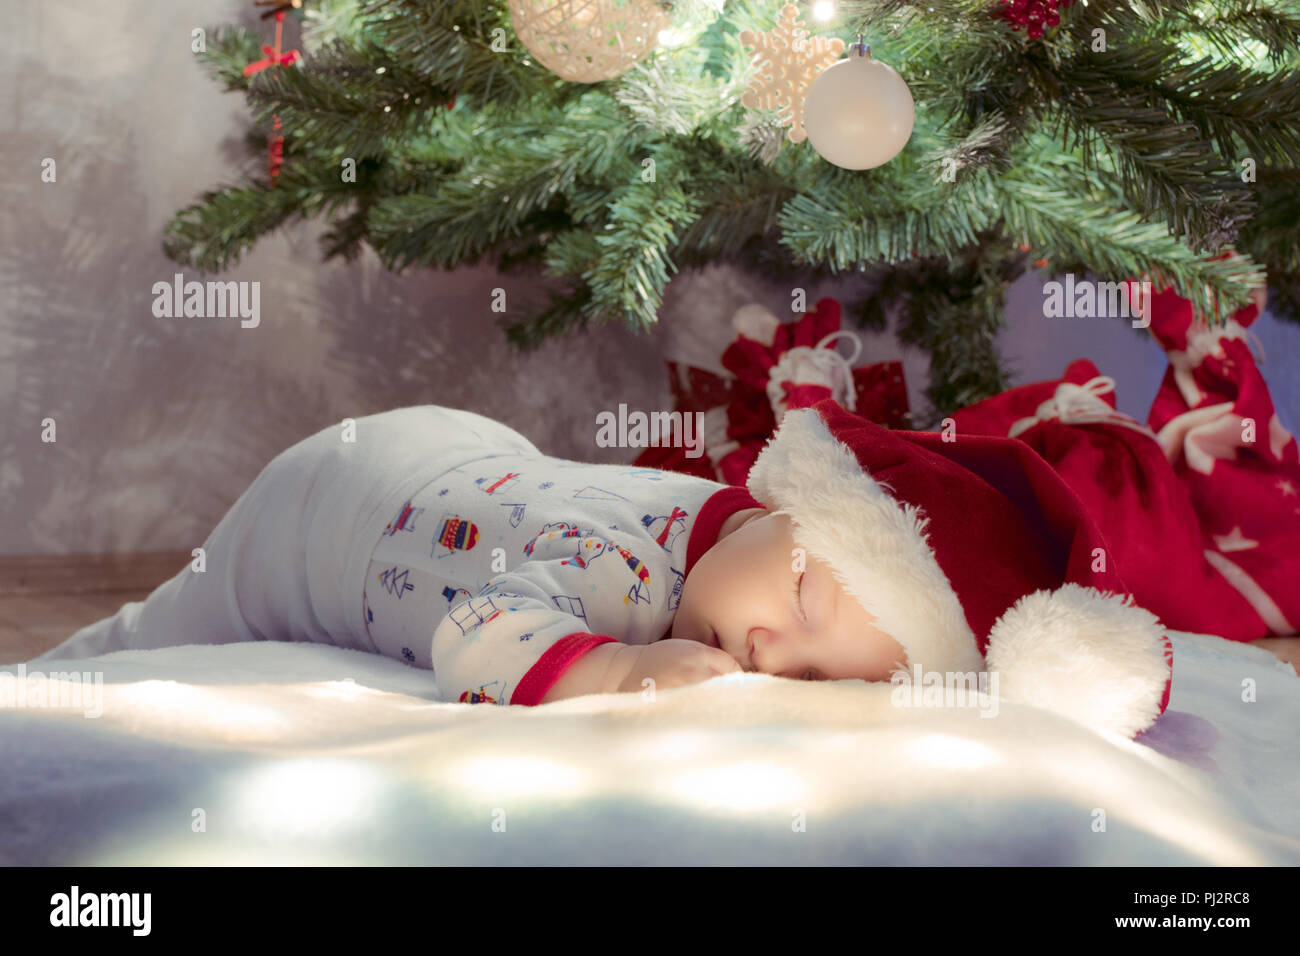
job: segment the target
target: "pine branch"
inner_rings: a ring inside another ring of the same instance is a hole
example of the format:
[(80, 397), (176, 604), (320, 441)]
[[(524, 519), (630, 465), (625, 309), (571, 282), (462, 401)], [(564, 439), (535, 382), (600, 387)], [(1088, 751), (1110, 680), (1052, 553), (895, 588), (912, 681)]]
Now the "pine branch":
[(1126, 47), (1100, 55), (1088, 54), (1123, 93), (1144, 96), (1173, 112), (1174, 116), (1195, 124), (1201, 136), (1213, 142), (1223, 157), (1236, 158), (1239, 140), (1255, 160), (1293, 166), (1300, 158), (1300, 77), (1293, 73), (1264, 74), (1232, 63), (1221, 63), (1207, 57), (1187, 63), (1175, 45), (1166, 42), (1134, 47)]
[(1195, 122), (1226, 157), (1238, 158), (1238, 141), (1243, 145), (1247, 155), (1259, 161), (1294, 168), (1300, 161), (1300, 76), (1294, 73), (1268, 76), (1230, 64), (1216, 65), (1205, 59), (1160, 84), (1160, 92), (1179, 114)]
[(347, 262), (354, 262), (360, 254), (362, 244), (367, 240), (370, 206), (364, 203), (343, 219), (337, 221), (321, 238), (324, 261), (340, 258)]
[(1239, 0), (1235, 2), (1219, 4), (1219, 9), (1204, 14), (1198, 9), (1180, 11), (1177, 18), (1168, 20), (1169, 33), (1185, 34), (1193, 33), (1231, 60), (1244, 60), (1255, 56), (1251, 43), (1262, 44), (1270, 61), (1277, 66), (1300, 51), (1300, 4), (1292, 0)]
[(362, 244), (369, 240), (369, 217), (376, 199), (376, 185), (399, 177), (390, 176), (385, 163), (381, 161), (363, 159), (357, 164), (356, 175), (355, 201), (352, 211), (345, 217), (334, 222), (333, 226), (320, 237), (325, 261), (338, 258), (351, 263), (359, 256)]
[(699, 200), (680, 185), (660, 179), (652, 183), (640, 183), (623, 188), (610, 204), (609, 231), (597, 234), (596, 241), (601, 248), (599, 260), (582, 277), (591, 289), (591, 300), (584, 309), (589, 316), (616, 316), (630, 326), (644, 331), (655, 324), (669, 272), (676, 271), (669, 254), (679, 234), (689, 228), (698, 215)]
[[(376, 204), (371, 223), (377, 248), (389, 268), (402, 269), (414, 264), (444, 268), (478, 260), (498, 243), (516, 235), (531, 214), (562, 208), (580, 180), (601, 180), (620, 173), (626, 179), (633, 168), (626, 152), (630, 145), (592, 122), (585, 122), (577, 108), (561, 123), (548, 123), (546, 115), (528, 124), (503, 122), (481, 130), (477, 140), (482, 153), (454, 177), (447, 178), (433, 194), (387, 197)], [(584, 109), (599, 109), (599, 100), (592, 100)], [(598, 193), (607, 200), (608, 191)]]
[(164, 229), (163, 250), (171, 259), (207, 272), (220, 272), (235, 264), (261, 237), (293, 219), (329, 214), (359, 198), (356, 186), (343, 182), (332, 168), (323, 170), (287, 160), (276, 184), (252, 184), (205, 192), (199, 202), (177, 212)]
[[(423, 83), (475, 100), (492, 101), (500, 107), (518, 105), (540, 92), (557, 87), (559, 80), (539, 66), (527, 62), (528, 54), (514, 34), (505, 4), (476, 2), (469, 0), (360, 0), (361, 16), (371, 37), (422, 78)], [(502, 52), (493, 49), (493, 43), (506, 45)]]
[(843, 170), (830, 174), (814, 193), (801, 192), (785, 204), (779, 217), (783, 243), (799, 262), (825, 262), (835, 271), (862, 269), (880, 262), (896, 262), (916, 257), (945, 256), (975, 243), (977, 234), (993, 225), (995, 213), (984, 179), (978, 176), (954, 191), (937, 184), (907, 176), (901, 165), (875, 181), (843, 174)]
[(973, 171), (984, 170), (999, 173), (1008, 169), (1011, 163), (1010, 152), (1019, 131), (1013, 128), (1012, 122), (1000, 111), (986, 114), (960, 138), (939, 149), (930, 151), (921, 161), (921, 165), (928, 169), (935, 178), (941, 181), (956, 182), (968, 177)]
[[(728, 259), (801, 281), (854, 269), (890, 277), (881, 286), (906, 295), (906, 333), (931, 353), (935, 409), (949, 409), (995, 392), (1004, 379), (994, 347), (1003, 287), (1026, 263), (1011, 239), (1028, 240), (1053, 262), (1078, 262), (1114, 282), (1143, 274), (1178, 287), (1208, 313), (1240, 303), (1263, 263), (1282, 301), (1300, 301), (1297, 183), (1300, 161), (1300, 0), (1094, 0), (1062, 10), (1062, 26), (1033, 41), (993, 14), (994, 0), (841, 0), (834, 24), (808, 23), (814, 32), (849, 37), (862, 27), (876, 57), (900, 70), (918, 105), (912, 139), (898, 158), (875, 170), (852, 172), (829, 166), (808, 145), (780, 144), (736, 101), (753, 68), (739, 31), (771, 28), (780, 0), (729, 0), (723, 15), (687, 47), (657, 50), (620, 78), (593, 85), (564, 83), (532, 59), (513, 33), (507, 0), (313, 0), (302, 67), (267, 69), (249, 81), (241, 70), (260, 55), (258, 36), (238, 29), (214, 33), (206, 65), (227, 89), (245, 89), (263, 127), (278, 115), (286, 134), (284, 168), (276, 188), (248, 184), (208, 193), (169, 223), (164, 248), (179, 261), (224, 269), (264, 234), (295, 216), (325, 215), (324, 255), (353, 257), (369, 242), (389, 268), (452, 267), (490, 256), (500, 270), (540, 267), (569, 284), (542, 312), (506, 330), (517, 346), (616, 317), (641, 330), (654, 321), (664, 286), (676, 268)], [(1248, 256), (1210, 263), (1204, 254), (1234, 242)], [(357, 182), (341, 182), (340, 161), (356, 159)], [(1243, 182), (1239, 163), (1256, 159), (1258, 182)], [(678, 0), (705, 21), (710, 0)], [(1091, 50), (1097, 26), (1109, 40), (1105, 54)], [(646, 159), (656, 161), (653, 181), (640, 179)], [(865, 307), (872, 320), (884, 319), (875, 302)]]
[(757, 237), (764, 238), (778, 235), (778, 218), (785, 203), (794, 196), (793, 190), (778, 176), (766, 170), (751, 170), (701, 193), (707, 203), (699, 217), (684, 233), (678, 246), (678, 251), (695, 263), (712, 258), (730, 259), (740, 255), (746, 245)]
[(997, 349), (997, 334), (1004, 325), (1004, 271), (997, 265), (1013, 257), (1007, 239), (994, 229), (980, 234), (978, 243), (952, 258), (921, 260), (902, 269), (894, 281), (904, 300), (898, 332), (901, 341), (924, 348), (931, 356), (930, 383), (925, 393), (931, 406), (929, 414), (922, 410), (913, 411), (913, 426), (932, 430), (947, 414), (1004, 391), (1008, 377)]
[(1069, 145), (1072, 134), (1086, 164), (1104, 144), (1129, 204), (1143, 216), (1160, 215), (1174, 234), (1185, 237), (1193, 247), (1218, 246), (1234, 238), (1233, 228), (1249, 217), (1252, 207), (1249, 189), (1203, 139), (1198, 128), (1189, 121), (1174, 121), (1165, 110), (1151, 105), (1151, 94), (1116, 81), (1113, 74), (1128, 54), (1116, 52), (1101, 54), (1085, 50), (1066, 60), (1059, 69), (1052, 70), (1042, 58), (1035, 63), (1034, 77), (1045, 88), (1055, 88), (1055, 103), (1048, 115)]
[(303, 8), (304, 19), (302, 31), (303, 50), (309, 57), (340, 42), (350, 46), (360, 41), (365, 31), (365, 22), (361, 9), (356, 0), (314, 0)]
[(1260, 198), (1260, 211), (1255, 218), (1242, 232), (1239, 249), (1266, 267), (1270, 292), (1270, 310), (1279, 317), (1300, 323), (1300, 172), (1293, 170), (1280, 171), (1261, 169), (1256, 187)]
[[(1091, 197), (1075, 182), (1067, 192), (1059, 182), (1034, 181), (1013, 173), (998, 183), (998, 196), (1009, 234), (1039, 250), (1049, 250), (1049, 256), (1086, 262), (1104, 280), (1121, 281), (1148, 274), (1160, 287), (1174, 285), (1206, 315), (1216, 319), (1248, 301), (1252, 285), (1263, 279), (1261, 269), (1247, 258), (1236, 255), (1215, 262), (1197, 255), (1154, 223), (1144, 222), (1135, 212), (1107, 202), (1102, 185), (1094, 183)], [(1067, 179), (1072, 173), (1062, 163), (1057, 175)]]
[(176, 213), (164, 229), (163, 252), (176, 262), (207, 272), (221, 272), (238, 261), (262, 235), (275, 229), (300, 212), (301, 198), (290, 191), (263, 185), (251, 185), (204, 192), (201, 201)]
[(614, 98), (630, 117), (636, 127), (650, 134), (689, 134), (706, 121), (737, 103), (740, 91), (720, 83), (701, 69), (707, 52), (686, 50), (671, 58), (653, 57), (622, 76), (614, 92)]
[(598, 264), (601, 254), (601, 247), (595, 235), (585, 229), (576, 228), (557, 234), (548, 245), (544, 259), (547, 272), (553, 276), (576, 280)]
[(262, 41), (257, 33), (239, 26), (224, 26), (216, 28), (207, 28), (206, 48), (200, 59), (209, 72), (221, 85), (224, 92), (246, 91), (251, 78), (244, 76), (243, 71), (246, 66), (262, 58)]
[(1137, 37), (1159, 28), (1160, 24), (1173, 18), (1193, 16), (1205, 0), (1130, 0), (1125, 3), (1075, 3), (1061, 12), (1062, 26), (1072, 33), (1090, 38), (1094, 28), (1101, 27), (1114, 43), (1116, 37)]
[(927, 0), (923, 5), (910, 0), (842, 0), (837, 5), (839, 18), (848, 25), (852, 33), (862, 32), (867, 37), (883, 35), (887, 30), (900, 34), (906, 32), (928, 32), (927, 42), (952, 42), (955, 37), (986, 36), (1001, 36), (1005, 39), (1011, 36), (1011, 30), (992, 21), (990, 0)]
[(263, 122), (279, 116), (285, 134), (311, 143), (317, 149), (355, 157), (383, 155), (390, 143), (424, 134), (444, 112), (452, 92), (429, 89), (419, 76), (377, 48), (354, 49), (336, 45), (299, 67), (267, 69), (257, 74), (249, 89), (249, 99)]
[(966, 299), (940, 303), (935, 307), (925, 308), (920, 312), (925, 325), (924, 339), (930, 354), (930, 383), (925, 392), (934, 412), (928, 418), (919, 413), (913, 418), (918, 427), (931, 428), (954, 411), (967, 407), (1003, 391), (1008, 387), (1008, 375), (997, 349), (997, 334), (1005, 324), (1003, 289), (980, 287)]

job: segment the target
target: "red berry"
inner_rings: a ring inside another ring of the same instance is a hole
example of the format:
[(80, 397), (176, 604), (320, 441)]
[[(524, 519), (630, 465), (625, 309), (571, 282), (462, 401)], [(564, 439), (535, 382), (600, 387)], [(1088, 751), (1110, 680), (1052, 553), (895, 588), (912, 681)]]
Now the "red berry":
[(1047, 16), (1046, 21), (1047, 25), (1054, 27), (1060, 23), (1060, 17), (1056, 13), (1052, 13)]
[(1030, 24), (1027, 29), (1028, 36), (1033, 39), (1039, 39), (1043, 34), (1043, 26), (1036, 22)]

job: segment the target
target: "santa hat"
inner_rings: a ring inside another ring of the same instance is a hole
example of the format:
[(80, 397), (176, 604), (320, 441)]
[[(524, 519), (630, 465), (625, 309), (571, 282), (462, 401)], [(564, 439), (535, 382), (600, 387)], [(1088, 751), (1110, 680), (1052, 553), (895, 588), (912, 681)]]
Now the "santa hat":
[(849, 412), (830, 398), (809, 407), (790, 409), (751, 467), (747, 482), (750, 493), (768, 509), (789, 515), (795, 543), (830, 566), (837, 580), (906, 652), (907, 668), (930, 672), (996, 672), (998, 697), (1060, 712), (1096, 729), (1132, 737), (1152, 724), (1167, 706), (1172, 677), (1172, 648), (1156, 615), (1135, 605), (1115, 570), (1101, 533), (1076, 495), (1029, 445), (1016, 439), (974, 435), (955, 436), (888, 429)]

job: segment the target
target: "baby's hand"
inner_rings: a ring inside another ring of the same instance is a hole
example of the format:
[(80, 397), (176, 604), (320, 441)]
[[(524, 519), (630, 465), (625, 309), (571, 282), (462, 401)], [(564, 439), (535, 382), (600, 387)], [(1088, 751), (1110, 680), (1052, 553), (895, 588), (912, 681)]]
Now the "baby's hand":
[(645, 646), (629, 646), (628, 650), (636, 652), (630, 667), (616, 688), (620, 692), (639, 692), (643, 690), (642, 681), (647, 678), (652, 679), (657, 690), (705, 681), (721, 674), (742, 671), (741, 666), (725, 651), (694, 641), (668, 638)]

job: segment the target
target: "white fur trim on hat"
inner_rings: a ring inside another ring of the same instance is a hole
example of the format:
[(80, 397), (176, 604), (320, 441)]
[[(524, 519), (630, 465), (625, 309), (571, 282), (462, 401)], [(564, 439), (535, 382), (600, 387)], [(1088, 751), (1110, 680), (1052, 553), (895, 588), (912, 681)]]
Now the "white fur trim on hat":
[(983, 661), (959, 600), (928, 546), (925, 530), (927, 519), (917, 506), (895, 500), (864, 468), (845, 443), (834, 437), (816, 409), (790, 409), (752, 466), (746, 481), (751, 494), (769, 509), (790, 515), (795, 543), (830, 566), (836, 578), (875, 619), (878, 627), (898, 642), (908, 654), (907, 666), (931, 670), (971, 671), (983, 669)]
[(1002, 615), (992, 629), (986, 653), (987, 669), (997, 673), (999, 697), (1059, 712), (1093, 728), (1131, 737), (1150, 726), (1160, 714), (1160, 703), (1170, 673), (1165, 657), (1163, 626), (1152, 612), (1131, 603), (1132, 595), (1110, 594), (1069, 582), (1054, 591), (1040, 590), (1024, 596)]

